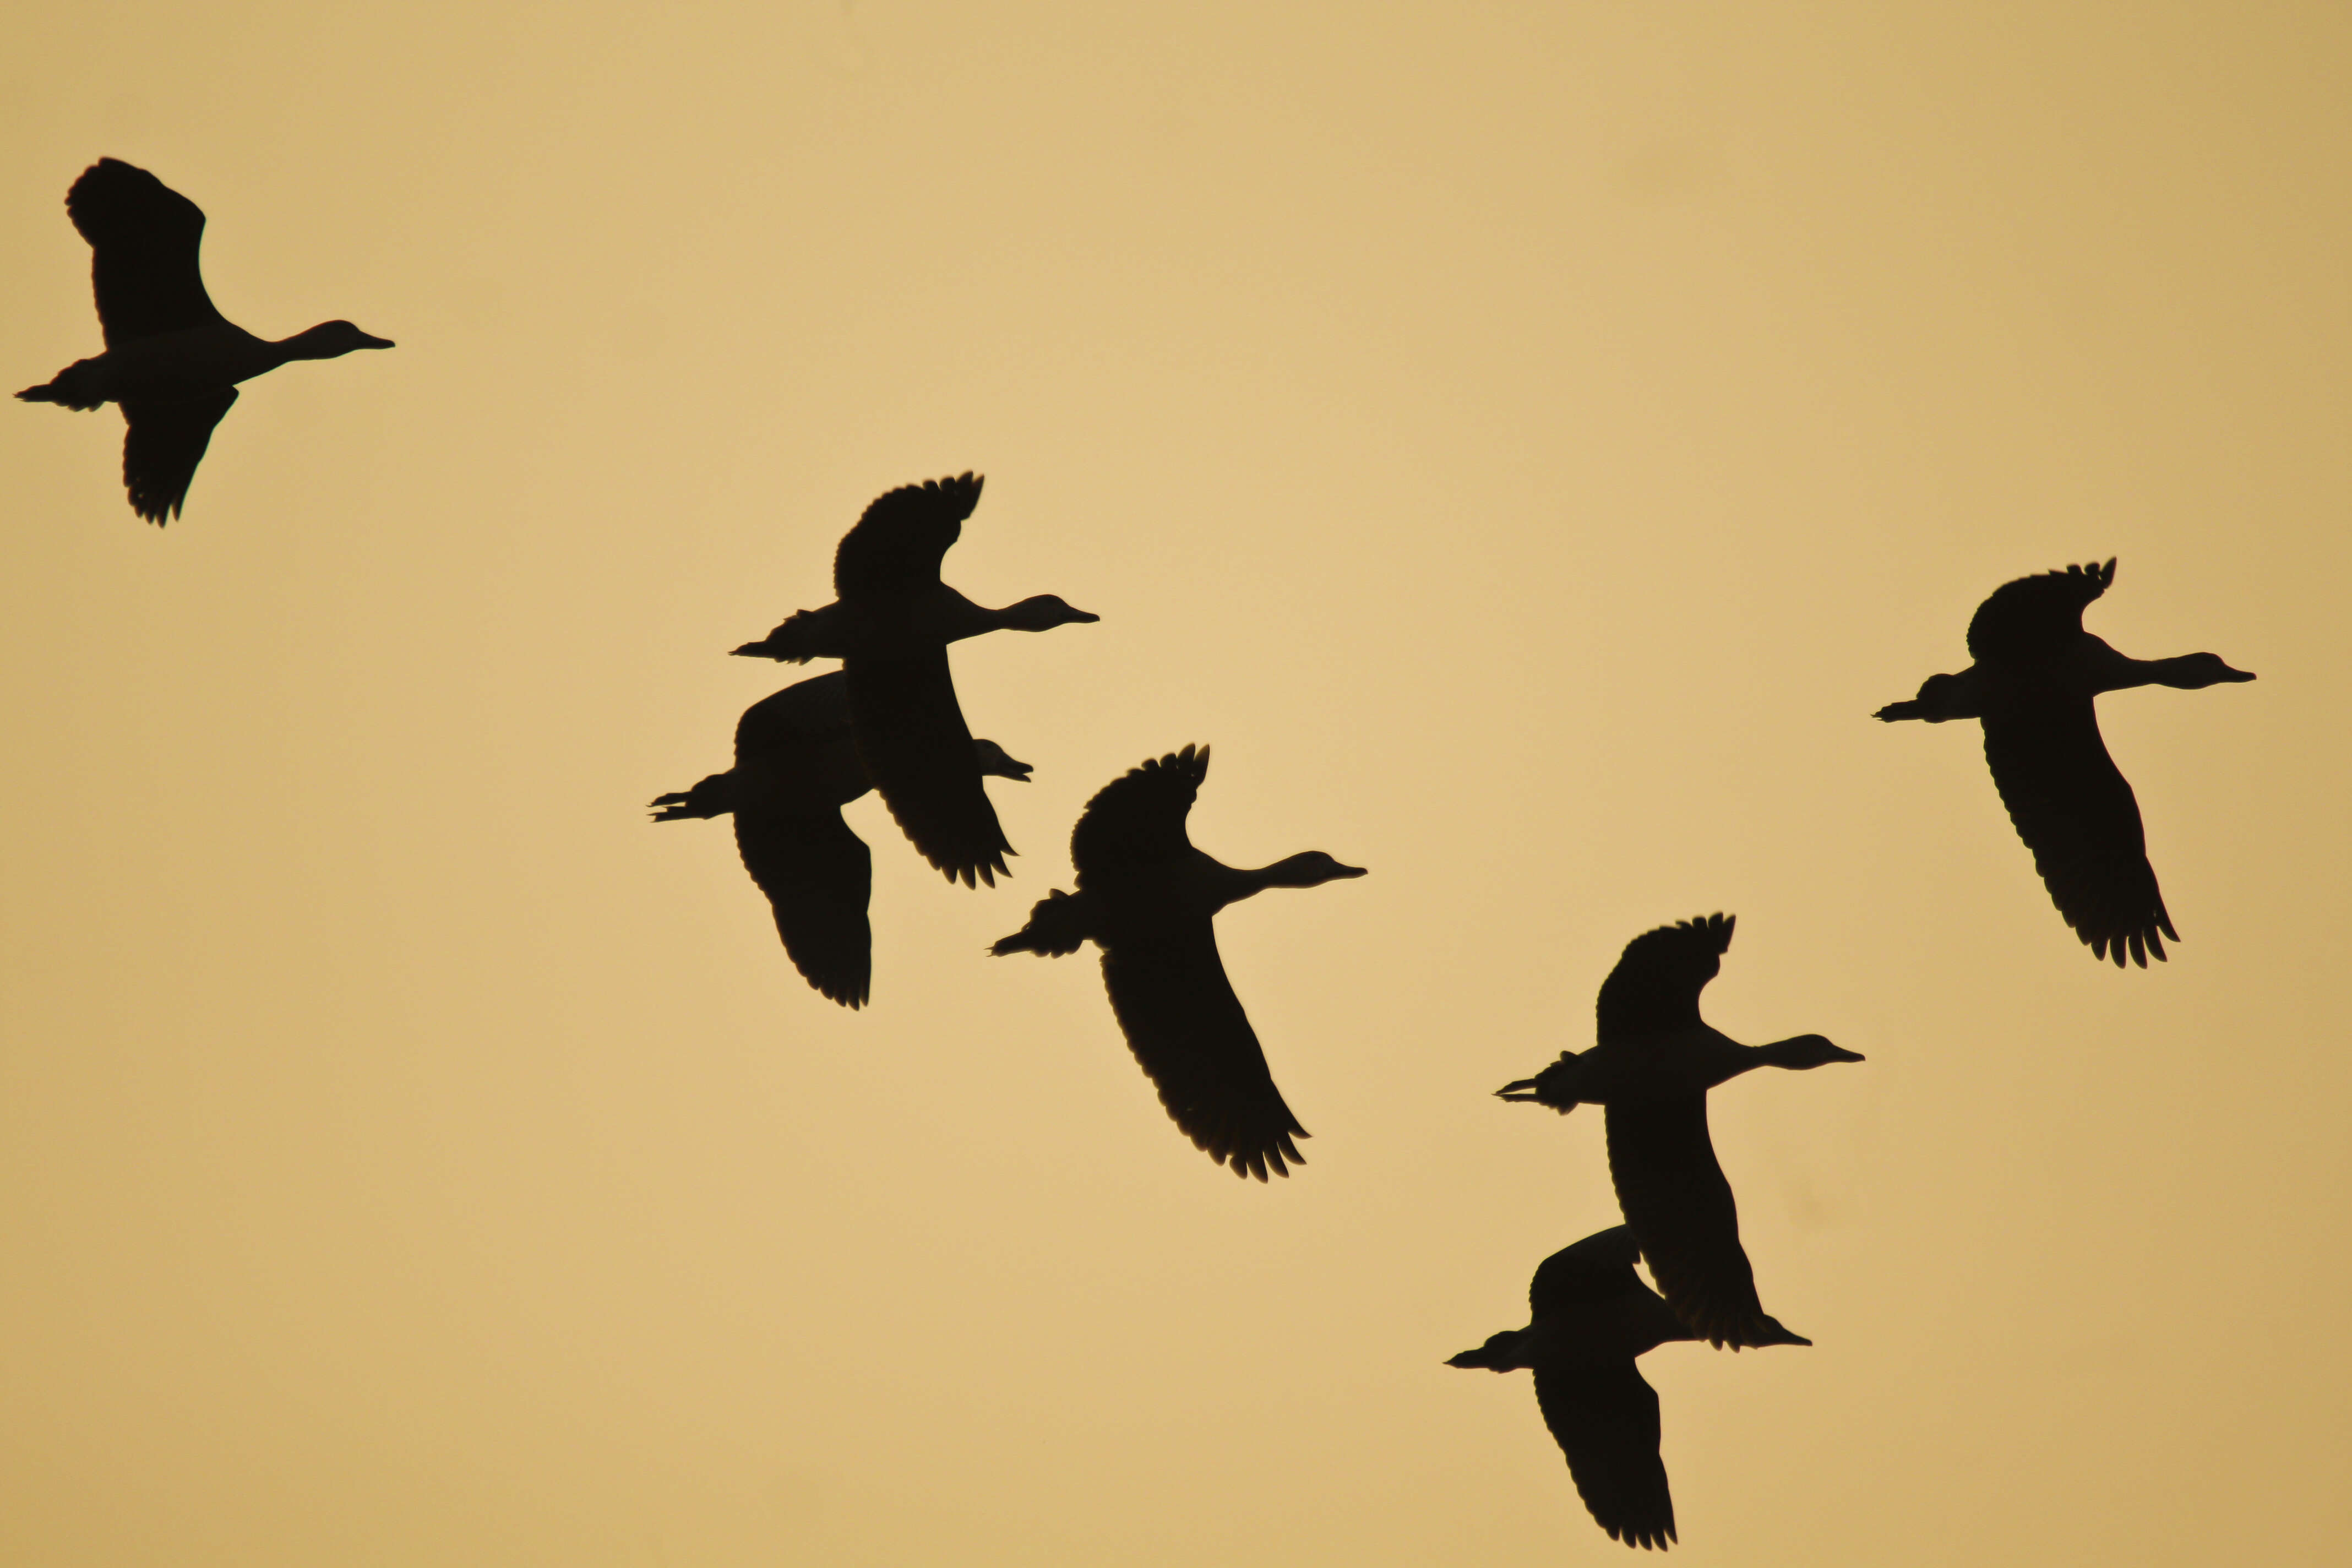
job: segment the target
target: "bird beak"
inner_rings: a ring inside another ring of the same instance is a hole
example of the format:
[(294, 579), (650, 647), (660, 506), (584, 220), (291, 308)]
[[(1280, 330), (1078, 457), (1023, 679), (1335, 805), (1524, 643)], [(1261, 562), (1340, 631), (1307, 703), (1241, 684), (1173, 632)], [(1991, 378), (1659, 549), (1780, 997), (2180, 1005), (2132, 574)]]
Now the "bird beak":
[(1336, 868), (1340, 878), (1347, 879), (1360, 878), (1368, 875), (1368, 868), (1340, 865)]
[(2254, 673), (2237, 669), (2224, 665), (2224, 680), (2233, 683), (2250, 682), (2257, 679)]
[(1091, 624), (1098, 622), (1101, 618), (1098, 615), (1082, 611), (1071, 606), (1072, 613), (1078, 624)]
[(1013, 778), (1015, 782), (1031, 783), (1030, 775), (1034, 771), (1033, 766), (1005, 754), (1003, 758), (1004, 766), (1018, 770), (1017, 773), (1003, 775)]
[(361, 347), (373, 349), (388, 349), (397, 345), (392, 341), (361, 333)]
[(1862, 1062), (1867, 1059), (1863, 1054), (1853, 1052), (1832, 1047), (1835, 1055), (1833, 1059), (1843, 1062)]

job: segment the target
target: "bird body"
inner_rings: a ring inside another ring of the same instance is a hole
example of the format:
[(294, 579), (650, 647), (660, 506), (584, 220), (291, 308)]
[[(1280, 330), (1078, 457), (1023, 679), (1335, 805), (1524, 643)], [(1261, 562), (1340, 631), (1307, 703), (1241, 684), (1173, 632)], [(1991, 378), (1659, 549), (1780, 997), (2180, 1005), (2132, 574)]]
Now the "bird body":
[(2144, 827), (2134, 793), (2103, 744), (2094, 700), (2104, 693), (2152, 685), (2188, 689), (2254, 679), (2209, 652), (2157, 659), (2131, 658), (2081, 627), (2081, 614), (2112, 584), (2116, 562), (2014, 580), (1994, 592), (1972, 617), (1967, 642), (1975, 662), (1964, 672), (1929, 676), (1913, 700), (1883, 706), (1874, 716), (1885, 721), (1979, 720), (1987, 761), (2001, 798), (2055, 905), (2094, 955), (2146, 967), (2149, 956), (2164, 961), (2163, 937), (2179, 941), (2146, 854)]
[(844, 660), (850, 726), (865, 771), (917, 849), (952, 881), (992, 884), (1012, 850), (986, 795), (946, 658), (949, 644), (995, 629), (1039, 630), (1100, 618), (1042, 595), (996, 611), (977, 605), (939, 580), (940, 563), (978, 501), (983, 480), (970, 474), (894, 489), (874, 501), (837, 547), (835, 564), (835, 603), (789, 616), (764, 638), (737, 647), (734, 654), (797, 663), (822, 657)]
[(1739, 1237), (1735, 1199), (1713, 1149), (1706, 1121), (1707, 1090), (1753, 1068), (1769, 1065), (1795, 1070), (1864, 1059), (1818, 1035), (1803, 1035), (1756, 1047), (1742, 1046), (1705, 1023), (1698, 1015), (1699, 994), (1717, 972), (1731, 938), (1734, 920), (1721, 914), (1656, 929), (1631, 941), (1602, 986), (1597, 1004), (1597, 1045), (1587, 1052), (1566, 1051), (1541, 1073), (1497, 1090), (1505, 1100), (1544, 1104), (1565, 1115), (1580, 1103), (1603, 1106), (1611, 1171), (1622, 1209), (1667, 1304), (1697, 1336), (1731, 1348), (1805, 1342), (1763, 1311)]
[(92, 247), (94, 291), (107, 351), (68, 366), (48, 383), (19, 392), (18, 398), (89, 411), (112, 401), (121, 406), (127, 422), (123, 465), (126, 488), (135, 512), (159, 524), (178, 514), (213, 430), (236, 399), (236, 385), (297, 359), (330, 359), (361, 349), (394, 346), (343, 321), (326, 322), (280, 341), (261, 338), (223, 319), (203, 286), (198, 255), (205, 219), (201, 209), (147, 172), (108, 157), (83, 173), (68, 194), (68, 215)]
[[(654, 802), (656, 822), (731, 815), (744, 867), (770, 901), (781, 940), (795, 966), (815, 990), (847, 1007), (862, 1006), (870, 994), (870, 851), (843, 820), (839, 810), (872, 787), (851, 730), (847, 676), (837, 670), (797, 683), (747, 709), (737, 725), (735, 766)], [(1031, 770), (990, 740), (971, 742), (977, 772), (1026, 782)]]
[(1587, 1237), (1545, 1259), (1530, 1282), (1528, 1327), (1495, 1333), (1481, 1346), (1451, 1358), (1446, 1364), (1458, 1368), (1534, 1372), (1539, 1411), (1570, 1467), (1571, 1478), (1592, 1517), (1612, 1540), (1661, 1551), (1676, 1539), (1671, 1491), (1660, 1452), (1662, 1426), (1656, 1394), (1636, 1369), (1635, 1358), (1664, 1343), (1697, 1337), (1633, 1270), (1638, 1244), (1631, 1228), (1620, 1226)]
[(1072, 857), (1078, 875), (1076, 892), (1055, 890), (1034, 906), (1023, 930), (992, 944), (994, 954), (1067, 955), (1090, 940), (1101, 949), (1104, 983), (1121, 1029), (1171, 1118), (1197, 1146), (1240, 1175), (1288, 1174), (1286, 1162), (1304, 1163), (1294, 1139), (1307, 1136), (1273, 1082), (1264, 1052), (1223, 969), (1214, 939), (1213, 918), (1223, 908), (1272, 887), (1305, 888), (1366, 874), (1316, 850), (1255, 868), (1228, 867), (1191, 845), (1184, 824), (1208, 765), (1207, 749), (1191, 747), (1139, 765), (1096, 794), (1074, 829)]

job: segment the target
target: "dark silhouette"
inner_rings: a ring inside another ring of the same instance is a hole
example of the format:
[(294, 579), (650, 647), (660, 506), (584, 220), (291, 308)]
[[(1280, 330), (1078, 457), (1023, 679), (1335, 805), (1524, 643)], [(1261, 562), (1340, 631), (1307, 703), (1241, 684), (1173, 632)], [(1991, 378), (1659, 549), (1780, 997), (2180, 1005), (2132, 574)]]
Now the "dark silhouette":
[[(1573, 1481), (1592, 1516), (1612, 1539), (1662, 1551), (1676, 1539), (1670, 1489), (1660, 1455), (1661, 1421), (1657, 1394), (1640, 1374), (1635, 1359), (1661, 1343), (1697, 1338), (1659, 1296), (1643, 1284), (1633, 1268), (1638, 1247), (1630, 1227), (1621, 1226), (1593, 1235), (1546, 1258), (1532, 1279), (1528, 1328), (1495, 1333), (1480, 1348), (1454, 1355), (1446, 1365), (1496, 1371), (1533, 1370), (1539, 1410), (1568, 1462)], [(1805, 1343), (1792, 1335), (1772, 1342)]]
[(1966, 637), (1974, 663), (1959, 675), (1931, 675), (1913, 700), (1885, 706), (1874, 715), (1883, 721), (1979, 719), (1982, 723), (1986, 757), (2000, 796), (2059, 911), (2097, 958), (2111, 956), (2117, 966), (2167, 958), (2159, 933), (2179, 942), (2146, 854), (2143, 825), (2133, 792), (2106, 751), (2098, 729), (2094, 700), (2099, 693), (2153, 684), (2188, 689), (2256, 679), (2208, 652), (2155, 660), (2130, 659), (2081, 627), (2082, 612), (2112, 584), (2116, 561), (2013, 580), (1994, 592), (1975, 612)]
[(1272, 1080), (1262, 1048), (1224, 972), (1214, 939), (1213, 918), (1222, 908), (1272, 887), (1305, 888), (1367, 874), (1318, 851), (1303, 853), (1255, 870), (1227, 867), (1191, 845), (1184, 824), (1208, 767), (1209, 749), (1191, 747), (1143, 763), (1097, 793), (1073, 830), (1072, 858), (1077, 873), (1076, 894), (1055, 890), (1034, 906), (1023, 930), (992, 944), (992, 953), (1068, 954), (1090, 938), (1100, 947), (1106, 987), (1119, 1026), (1172, 1119), (1197, 1146), (1240, 1175), (1288, 1174), (1285, 1161), (1304, 1163), (1292, 1138), (1307, 1136)]
[[(768, 899), (785, 950), (807, 983), (826, 997), (855, 1010), (869, 998), (871, 853), (843, 819), (840, 809), (872, 787), (852, 739), (846, 677), (837, 670), (797, 683), (754, 704), (738, 720), (733, 768), (704, 778), (689, 791), (665, 795), (654, 801), (656, 822), (732, 815), (743, 865)], [(971, 742), (980, 773), (1026, 782), (1032, 770), (989, 740)]]
[(48, 384), (21, 391), (18, 398), (89, 411), (116, 401), (127, 422), (122, 470), (131, 505), (140, 516), (159, 525), (178, 515), (214, 428), (238, 397), (236, 385), (295, 359), (331, 359), (359, 349), (394, 347), (345, 321), (329, 321), (279, 342), (260, 339), (223, 319), (203, 285), (198, 255), (205, 218), (202, 210), (145, 171), (107, 157), (84, 172), (67, 194), (68, 216), (93, 249), (93, 286), (107, 352), (72, 363)]
[(1514, 1082), (1496, 1092), (1506, 1100), (1540, 1103), (1565, 1114), (1580, 1103), (1603, 1105), (1611, 1169), (1620, 1205), (1661, 1292), (1683, 1322), (1717, 1347), (1806, 1342), (1763, 1312), (1739, 1238), (1734, 1197), (1713, 1150), (1706, 1120), (1706, 1090), (1762, 1065), (1798, 1069), (1865, 1059), (1814, 1034), (1755, 1047), (1741, 1046), (1703, 1022), (1697, 1010), (1701, 990), (1717, 974), (1732, 934), (1733, 918), (1718, 915), (1656, 929), (1631, 941), (1598, 994), (1597, 1046), (1582, 1054), (1568, 1050), (1537, 1077)]
[(993, 882), (1011, 849), (984, 791), (948, 666), (947, 644), (998, 628), (1034, 631), (1100, 619), (1052, 595), (1039, 595), (996, 611), (978, 605), (939, 581), (940, 563), (979, 500), (982, 479), (970, 474), (894, 489), (873, 502), (838, 546), (835, 564), (835, 604), (793, 615), (760, 641), (741, 645), (733, 653), (797, 663), (821, 657), (844, 660), (853, 731), (867, 773), (900, 826), (928, 860), (952, 880)]

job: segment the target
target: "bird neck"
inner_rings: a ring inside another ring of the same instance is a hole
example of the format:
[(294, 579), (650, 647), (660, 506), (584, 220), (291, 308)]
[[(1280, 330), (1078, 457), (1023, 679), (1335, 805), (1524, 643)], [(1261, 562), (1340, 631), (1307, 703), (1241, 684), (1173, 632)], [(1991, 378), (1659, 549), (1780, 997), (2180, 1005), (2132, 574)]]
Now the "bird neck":
[(2116, 689), (2151, 685), (2158, 685), (2185, 689), (2195, 689), (2210, 684), (2210, 661), (2195, 654), (2145, 661), (2116, 656), (2127, 671), (2123, 678), (2104, 682), (2101, 689)]
[(1828, 1043), (1825, 1037), (1809, 1034), (1742, 1048), (1748, 1059), (1739, 1070), (1767, 1066), (1795, 1069), (1816, 1065), (1812, 1054)]
[(326, 344), (324, 325), (310, 329), (282, 340), (264, 341), (272, 359), (272, 368), (296, 360), (332, 358), (341, 356)]

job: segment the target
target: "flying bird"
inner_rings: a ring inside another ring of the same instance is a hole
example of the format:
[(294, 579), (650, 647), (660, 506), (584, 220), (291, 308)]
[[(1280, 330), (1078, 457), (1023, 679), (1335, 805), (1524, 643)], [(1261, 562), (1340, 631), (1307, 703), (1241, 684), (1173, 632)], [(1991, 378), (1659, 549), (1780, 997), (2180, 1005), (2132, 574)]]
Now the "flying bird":
[(297, 359), (328, 360), (354, 351), (394, 346), (343, 320), (326, 322), (281, 341), (263, 340), (222, 318), (202, 281), (198, 253), (205, 217), (200, 208), (142, 169), (106, 157), (79, 175), (65, 199), (68, 216), (92, 248), (93, 284), (106, 352), (70, 365), (47, 384), (19, 392), (18, 398), (89, 411), (117, 402), (127, 422), (122, 470), (131, 505), (138, 515), (160, 526), (181, 513), (193, 476), (217, 424), (238, 397), (235, 385)]
[(971, 740), (957, 700), (947, 658), (948, 644), (996, 629), (1042, 630), (1100, 619), (1048, 594), (1000, 609), (982, 607), (940, 581), (940, 563), (979, 500), (982, 479), (970, 473), (891, 490), (873, 502), (838, 546), (835, 561), (835, 604), (793, 615), (765, 637), (731, 651), (795, 664), (824, 657), (843, 659), (853, 733), (866, 769), (900, 827), (929, 862), (952, 880), (992, 885), (1011, 849), (982, 784)]
[[(1697, 1339), (1663, 1299), (1642, 1283), (1633, 1268), (1638, 1245), (1630, 1228), (1622, 1226), (1597, 1233), (1550, 1256), (1539, 1266), (1530, 1285), (1530, 1326), (1493, 1334), (1481, 1347), (1453, 1356), (1446, 1365), (1504, 1372), (1531, 1368), (1540, 1413), (1569, 1464), (1572, 1479), (1592, 1517), (1610, 1537), (1628, 1545), (1664, 1551), (1677, 1538), (1668, 1480), (1660, 1455), (1661, 1424), (1658, 1396), (1637, 1370), (1636, 1358), (1663, 1343)], [(1807, 1343), (1786, 1333), (1772, 1343)]]
[(1717, 973), (1733, 932), (1733, 918), (1718, 914), (1654, 930), (1632, 940), (1601, 988), (1597, 1005), (1597, 1045), (1586, 1052), (1567, 1051), (1535, 1078), (1514, 1081), (1496, 1092), (1504, 1100), (1544, 1104), (1565, 1115), (1580, 1103), (1602, 1105), (1612, 1181), (1624, 1215), (1664, 1300), (1696, 1335), (1720, 1347), (1805, 1342), (1763, 1311), (1738, 1233), (1735, 1199), (1712, 1146), (1706, 1118), (1706, 1091), (1759, 1066), (1801, 1069), (1865, 1058), (1811, 1034), (1755, 1047), (1742, 1046), (1704, 1023), (1697, 1009), (1701, 990)]
[(1313, 850), (1253, 870), (1225, 866), (1190, 844), (1185, 823), (1209, 764), (1209, 749), (1191, 747), (1139, 765), (1098, 791), (1081, 814), (1071, 840), (1077, 891), (1055, 890), (1034, 906), (1023, 930), (992, 944), (993, 954), (1066, 955), (1092, 939), (1102, 952), (1102, 972), (1113, 1011), (1129, 1045), (1181, 1131), (1238, 1176), (1287, 1174), (1286, 1162), (1305, 1163), (1293, 1139), (1308, 1136), (1276, 1089), (1256, 1036), (1223, 970), (1213, 927), (1218, 910), (1268, 888), (1307, 888), (1367, 873)]
[[(734, 767), (699, 781), (690, 791), (662, 795), (653, 802), (656, 822), (732, 816), (740, 859), (770, 903), (783, 947), (804, 979), (823, 995), (854, 1010), (868, 1001), (871, 961), (868, 913), (872, 868), (868, 847), (848, 827), (839, 809), (872, 787), (852, 739), (845, 675), (836, 671), (801, 681), (754, 704), (742, 714), (736, 728)], [(981, 773), (1027, 782), (1032, 769), (985, 739), (971, 742)]]
[(1961, 673), (1930, 675), (1914, 700), (1885, 706), (1874, 715), (1884, 721), (1980, 720), (1986, 757), (2000, 795), (2059, 912), (2095, 956), (2147, 966), (2148, 956), (2166, 961), (2162, 937), (2179, 941), (2146, 853), (2144, 828), (2135, 795), (2102, 742), (2093, 700), (2100, 693), (2155, 684), (2187, 689), (2255, 679), (2209, 652), (2148, 661), (2128, 658), (2082, 628), (2082, 612), (2113, 583), (2116, 561), (2016, 579), (1996, 590), (1976, 611), (1966, 636), (1973, 664)]

